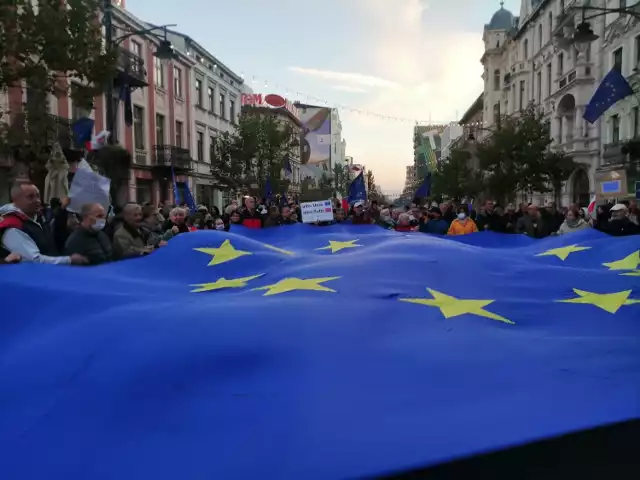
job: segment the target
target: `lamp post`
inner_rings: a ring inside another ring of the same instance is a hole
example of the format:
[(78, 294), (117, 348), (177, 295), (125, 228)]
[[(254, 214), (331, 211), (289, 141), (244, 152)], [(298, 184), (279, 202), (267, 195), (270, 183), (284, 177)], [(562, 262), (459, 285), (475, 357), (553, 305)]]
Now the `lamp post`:
[(572, 7), (581, 10), (582, 14), (581, 22), (575, 28), (572, 37), (566, 39), (561, 31), (556, 37), (559, 40), (565, 39), (571, 41), (577, 50), (583, 54), (588, 50), (591, 43), (600, 37), (592, 30), (589, 20), (613, 13), (617, 13), (620, 15), (628, 15), (640, 20), (640, 0), (634, 4), (623, 8), (611, 8), (586, 5), (579, 7)]
[[(176, 26), (176, 24), (171, 24), (159, 26), (153, 26), (149, 28), (130, 32), (116, 38), (113, 37), (113, 19), (112, 0), (103, 0), (103, 24), (105, 28), (105, 42), (107, 50), (118, 46), (126, 39), (136, 35), (141, 35), (159, 30), (164, 30), (164, 38), (160, 40), (160, 44), (154, 53), (154, 56), (162, 60), (169, 60), (175, 57), (174, 47), (167, 38), (167, 28)], [(106, 103), (105, 110), (107, 131), (111, 132), (109, 139), (109, 143), (114, 144), (117, 139), (117, 133), (115, 130), (115, 116), (117, 112), (114, 102), (113, 79), (110, 79), (107, 83), (105, 90), (105, 95)]]

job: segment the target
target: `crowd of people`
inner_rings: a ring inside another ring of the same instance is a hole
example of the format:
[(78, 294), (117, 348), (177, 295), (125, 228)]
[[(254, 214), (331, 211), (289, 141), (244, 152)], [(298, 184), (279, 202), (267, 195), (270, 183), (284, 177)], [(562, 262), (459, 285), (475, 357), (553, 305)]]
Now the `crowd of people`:
[[(221, 211), (215, 206), (198, 205), (195, 211), (168, 202), (162, 205), (128, 203), (123, 208), (108, 211), (99, 203), (84, 204), (77, 213), (69, 210), (69, 199), (53, 199), (50, 205), (42, 205), (38, 188), (31, 183), (19, 183), (11, 189), (11, 204), (0, 207), (0, 263), (15, 263), (23, 261), (50, 264), (77, 265), (96, 265), (108, 262), (147, 255), (164, 246), (175, 236), (197, 230), (229, 230), (235, 224), (251, 229), (272, 228), (302, 222), (300, 207), (296, 200), (271, 202), (246, 195), (240, 205), (235, 199)], [(335, 199), (332, 221), (316, 222), (319, 226), (340, 223), (359, 225), (374, 225), (401, 232), (417, 232), (441, 235), (463, 235), (484, 231), (527, 235), (536, 238), (565, 234), (585, 228), (594, 228), (614, 236), (640, 235), (640, 213), (635, 201), (599, 206), (594, 216), (575, 204), (561, 210), (552, 203), (542, 208), (524, 202), (517, 209), (512, 203), (504, 207), (487, 200), (477, 211), (467, 205), (453, 202), (423, 206), (416, 203), (403, 207), (380, 205), (376, 202), (356, 202), (346, 211), (341, 202)]]

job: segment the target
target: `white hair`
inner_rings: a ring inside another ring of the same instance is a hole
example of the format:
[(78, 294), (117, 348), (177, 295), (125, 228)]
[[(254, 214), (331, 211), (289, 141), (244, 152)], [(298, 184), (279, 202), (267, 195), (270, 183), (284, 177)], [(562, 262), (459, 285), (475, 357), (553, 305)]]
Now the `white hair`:
[(409, 222), (411, 221), (411, 217), (409, 214), (405, 213), (401, 213), (398, 218), (399, 221), (404, 221)]
[(171, 210), (169, 215), (170, 217), (174, 217), (178, 215), (179, 213), (183, 213), (185, 217), (187, 215), (187, 211), (184, 209), (180, 207), (176, 207)]

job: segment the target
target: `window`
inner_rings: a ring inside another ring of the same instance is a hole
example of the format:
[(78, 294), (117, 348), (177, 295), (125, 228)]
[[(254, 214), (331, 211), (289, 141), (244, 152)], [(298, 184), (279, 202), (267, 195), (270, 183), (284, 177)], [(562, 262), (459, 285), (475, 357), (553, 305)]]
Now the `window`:
[(197, 135), (197, 160), (199, 161), (203, 161), (204, 151), (204, 133), (198, 130)]
[(225, 112), (225, 107), (226, 99), (225, 95), (221, 93), (219, 97), (219, 115), (224, 119), (226, 119)]
[(175, 121), (175, 130), (176, 144), (174, 144), (178, 147), (182, 147), (183, 145), (183, 123), (179, 121)]
[(174, 67), (174, 96), (178, 98), (183, 98), (182, 70), (178, 69), (178, 67)]
[(165, 116), (158, 114), (156, 114), (156, 145), (165, 145)]
[(209, 159), (210, 163), (213, 163), (215, 159), (216, 141), (216, 137), (214, 136), (210, 136), (209, 141)]
[(154, 57), (154, 65), (155, 85), (162, 88), (165, 88), (165, 80), (164, 67), (161, 60), (157, 57)]
[(553, 34), (553, 16), (552, 12), (549, 12), (548, 15), (548, 35), (549, 39), (551, 39)]
[(541, 23), (538, 26), (538, 48), (541, 49), (542, 49), (543, 41), (543, 27)]
[(50, 113), (50, 106), (49, 95), (41, 90), (32, 88), (27, 88), (26, 111), (29, 112), (43, 112), (43, 108), (46, 113)]
[(546, 78), (547, 84), (547, 96), (550, 96), (552, 92), (552, 67), (551, 63), (549, 63), (546, 68), (547, 72), (547, 80)]
[(135, 55), (141, 59), (143, 59), (142, 50), (142, 45), (138, 42), (137, 42), (133, 40), (131, 42), (131, 52)]
[(525, 81), (520, 81), (519, 103), (519, 109), (523, 111), (525, 104)]
[(620, 119), (618, 115), (613, 115), (611, 118), (611, 143), (619, 143), (620, 139)]
[(215, 109), (214, 89), (212, 87), (208, 87), (207, 91), (208, 99), (208, 110), (213, 113)]
[(560, 76), (563, 74), (564, 68), (564, 57), (562, 52), (559, 52), (557, 56), (557, 64), (558, 70), (557, 75)]
[(144, 150), (145, 146), (144, 121), (144, 109), (141, 107), (133, 105), (133, 123), (134, 145), (135, 150)]
[(524, 60), (526, 60), (529, 58), (528, 39), (525, 39), (523, 43), (523, 50)]
[(196, 98), (196, 104), (199, 108), (203, 106), (203, 102), (202, 93), (203, 95), (202, 88), (202, 80), (198, 79), (197, 78), (195, 82)]
[(235, 123), (236, 117), (235, 106), (235, 102), (234, 100), (230, 100), (229, 104), (230, 110), (229, 118), (231, 123)]
[(617, 70), (618, 72), (622, 73), (623, 61), (623, 47), (619, 48), (613, 52), (613, 69)]
[(496, 91), (500, 89), (500, 85), (501, 77), (500, 72), (497, 68), (495, 71), (494, 69), (494, 90), (496, 90)]
[(542, 73), (540, 70), (537, 74), (537, 94), (536, 96), (537, 102), (542, 102)]
[(632, 108), (632, 134), (633, 138), (637, 138), (640, 134), (640, 110), (638, 106), (636, 106)]
[(619, 0), (619, 8), (622, 9), (626, 8), (627, 6), (627, 1), (625, 0)]
[(640, 65), (640, 36), (636, 36), (634, 41), (635, 55), (635, 63), (634, 67), (639, 69)]

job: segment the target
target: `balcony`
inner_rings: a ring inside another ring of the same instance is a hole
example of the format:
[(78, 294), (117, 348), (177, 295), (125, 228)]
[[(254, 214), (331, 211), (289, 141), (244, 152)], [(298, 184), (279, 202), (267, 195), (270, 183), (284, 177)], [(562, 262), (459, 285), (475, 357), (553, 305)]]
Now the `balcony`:
[(117, 66), (117, 70), (116, 83), (125, 83), (135, 88), (145, 87), (148, 86), (147, 77), (147, 72), (144, 65), (144, 59), (136, 55), (123, 47), (118, 47)]
[(189, 171), (193, 170), (193, 160), (188, 149), (170, 145), (154, 145), (152, 148), (152, 153), (151, 164), (152, 168), (169, 168), (173, 167), (176, 170)]

